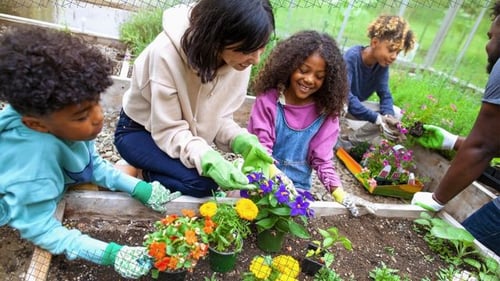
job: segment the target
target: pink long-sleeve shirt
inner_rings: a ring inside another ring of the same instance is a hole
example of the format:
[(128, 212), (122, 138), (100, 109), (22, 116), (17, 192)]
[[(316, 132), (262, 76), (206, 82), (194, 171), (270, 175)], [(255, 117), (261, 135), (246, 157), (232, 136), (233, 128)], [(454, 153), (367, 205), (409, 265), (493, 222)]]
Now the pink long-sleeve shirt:
[[(333, 166), (333, 149), (338, 137), (340, 129), (338, 118), (327, 117), (324, 121), (316, 135), (312, 138), (310, 144), (303, 144), (308, 146), (308, 162), (317, 173), (318, 177), (328, 191), (335, 187), (341, 186), (341, 181)], [(258, 95), (252, 108), (248, 125), (248, 131), (256, 135), (264, 147), (272, 154), (277, 134), (276, 129), (277, 103), (279, 99), (279, 93), (277, 89), (271, 89), (264, 93)], [(284, 105), (285, 117), (287, 123), (290, 127), (298, 130), (303, 129), (310, 125), (319, 116), (314, 103), (299, 106), (293, 105)]]

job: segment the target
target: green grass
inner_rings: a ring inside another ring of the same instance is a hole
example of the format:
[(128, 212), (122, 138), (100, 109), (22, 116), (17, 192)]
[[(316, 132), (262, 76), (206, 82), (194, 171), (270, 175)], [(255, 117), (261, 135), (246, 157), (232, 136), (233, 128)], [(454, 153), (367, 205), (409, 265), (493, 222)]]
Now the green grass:
[(141, 53), (148, 44), (153, 41), (156, 36), (163, 30), (162, 25), (162, 17), (163, 9), (158, 8), (158, 9), (140, 11), (123, 23), (120, 27), (120, 40), (124, 42), (131, 50), (134, 58)]

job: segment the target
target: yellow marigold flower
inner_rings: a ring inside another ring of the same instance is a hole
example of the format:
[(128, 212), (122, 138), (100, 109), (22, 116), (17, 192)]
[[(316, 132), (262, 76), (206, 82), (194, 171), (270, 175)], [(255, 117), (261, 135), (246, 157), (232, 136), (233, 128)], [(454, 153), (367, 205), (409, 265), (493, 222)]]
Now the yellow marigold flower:
[(294, 277), (287, 275), (289, 274), (280, 273), (276, 279), (275, 281), (297, 281), (299, 280)]
[(243, 198), (239, 200), (238, 200), (236, 204), (236, 210), (239, 216), (244, 219), (251, 221), (255, 219), (258, 213), (258, 208), (255, 203), (251, 200), (247, 198)]
[(214, 202), (207, 202), (203, 204), (202, 204), (199, 209), (200, 210), (200, 214), (205, 217), (211, 217), (215, 215), (217, 211), (217, 204)]
[(292, 280), (298, 276), (300, 272), (300, 269), (298, 261), (292, 257), (288, 255), (280, 255), (273, 258), (272, 265), (281, 273), (286, 276), (290, 277), (292, 279), (282, 279), (285, 280)]
[(266, 265), (265, 262), (264, 258), (261, 256), (256, 256), (252, 261), (249, 268), (256, 278), (263, 279), (267, 279), (270, 275), (272, 270), (270, 266)]

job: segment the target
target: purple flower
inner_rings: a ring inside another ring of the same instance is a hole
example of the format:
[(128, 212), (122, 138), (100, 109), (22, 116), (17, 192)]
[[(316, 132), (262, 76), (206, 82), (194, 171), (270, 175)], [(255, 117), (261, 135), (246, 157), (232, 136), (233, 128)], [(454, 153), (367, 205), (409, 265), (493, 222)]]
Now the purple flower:
[(289, 205), (291, 209), (291, 211), (290, 215), (293, 216), (297, 216), (299, 215), (306, 216), (308, 213), (309, 202), (305, 201), (304, 200), (302, 196), (298, 196), (295, 201), (289, 203)]
[(266, 181), (260, 184), (260, 189), (262, 190), (263, 194), (267, 194), (271, 192), (272, 192), (273, 186), (273, 181), (271, 180), (267, 181)]
[(289, 192), (286, 188), (285, 185), (280, 185), (279, 189), (275, 192), (275, 195), (278, 202), (282, 204), (287, 202), (289, 201), (289, 197), (290, 193)]
[(305, 198), (305, 199), (310, 201), (314, 201), (314, 199), (312, 195), (309, 191), (305, 190), (301, 190), (299, 189), (298, 191), (299, 195)]

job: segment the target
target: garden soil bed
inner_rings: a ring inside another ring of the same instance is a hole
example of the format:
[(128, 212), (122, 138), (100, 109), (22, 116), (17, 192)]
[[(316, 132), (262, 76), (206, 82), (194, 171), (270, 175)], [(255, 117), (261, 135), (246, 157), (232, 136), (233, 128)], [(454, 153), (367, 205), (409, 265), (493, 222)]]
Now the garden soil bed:
[[(325, 229), (334, 226), (338, 228), (341, 234), (351, 240), (353, 247), (353, 251), (348, 251), (337, 245), (335, 252), (336, 258), (333, 267), (344, 280), (370, 280), (368, 273), (383, 262), (390, 268), (399, 270), (399, 276), (406, 276), (411, 280), (420, 280), (425, 277), (434, 280), (438, 269), (446, 267), (445, 263), (433, 253), (429, 249), (425, 241), (413, 229), (413, 221), (408, 219), (388, 218), (376, 217), (369, 215), (356, 218), (346, 215), (339, 215), (316, 218), (310, 222), (309, 227), (311, 233), (315, 239), (321, 238), (316, 229), (321, 228)], [(114, 241), (118, 243), (130, 245), (141, 245), (143, 237), (151, 228), (153, 222), (147, 221), (106, 221), (81, 219), (77, 221), (63, 221), (69, 227), (75, 227), (92, 236), (107, 241)], [(122, 278), (110, 267), (98, 266), (81, 260), (69, 261), (63, 256), (53, 256), (47, 280), (84, 280), (88, 281), (117, 280), (127, 280)], [(22, 242), (18, 246), (12, 247), (19, 240), (17, 232), (5, 227), (0, 228), (1, 237), (0, 250), (3, 254), (0, 260), (0, 269), (5, 271), (4, 276), (0, 272), (0, 280), (21, 280), (24, 273), (19, 271), (20, 267), (27, 266), (26, 261), (30, 256), (33, 247), (28, 243)], [(224, 274), (218, 273), (214, 276), (219, 280), (241, 280), (241, 274), (247, 270), (253, 256), (266, 254), (256, 247), (255, 236), (253, 235), (246, 240), (243, 252), (239, 255), (237, 265), (234, 270)], [(304, 257), (308, 241), (294, 238), (289, 235), (285, 241), (281, 254), (288, 254), (300, 260)], [(203, 281), (205, 277), (210, 277), (214, 273), (209, 269), (208, 259), (199, 262), (194, 271), (188, 274), (187, 280)], [(312, 280), (312, 278), (301, 273), (297, 280)], [(152, 280), (149, 276), (139, 280)]]

